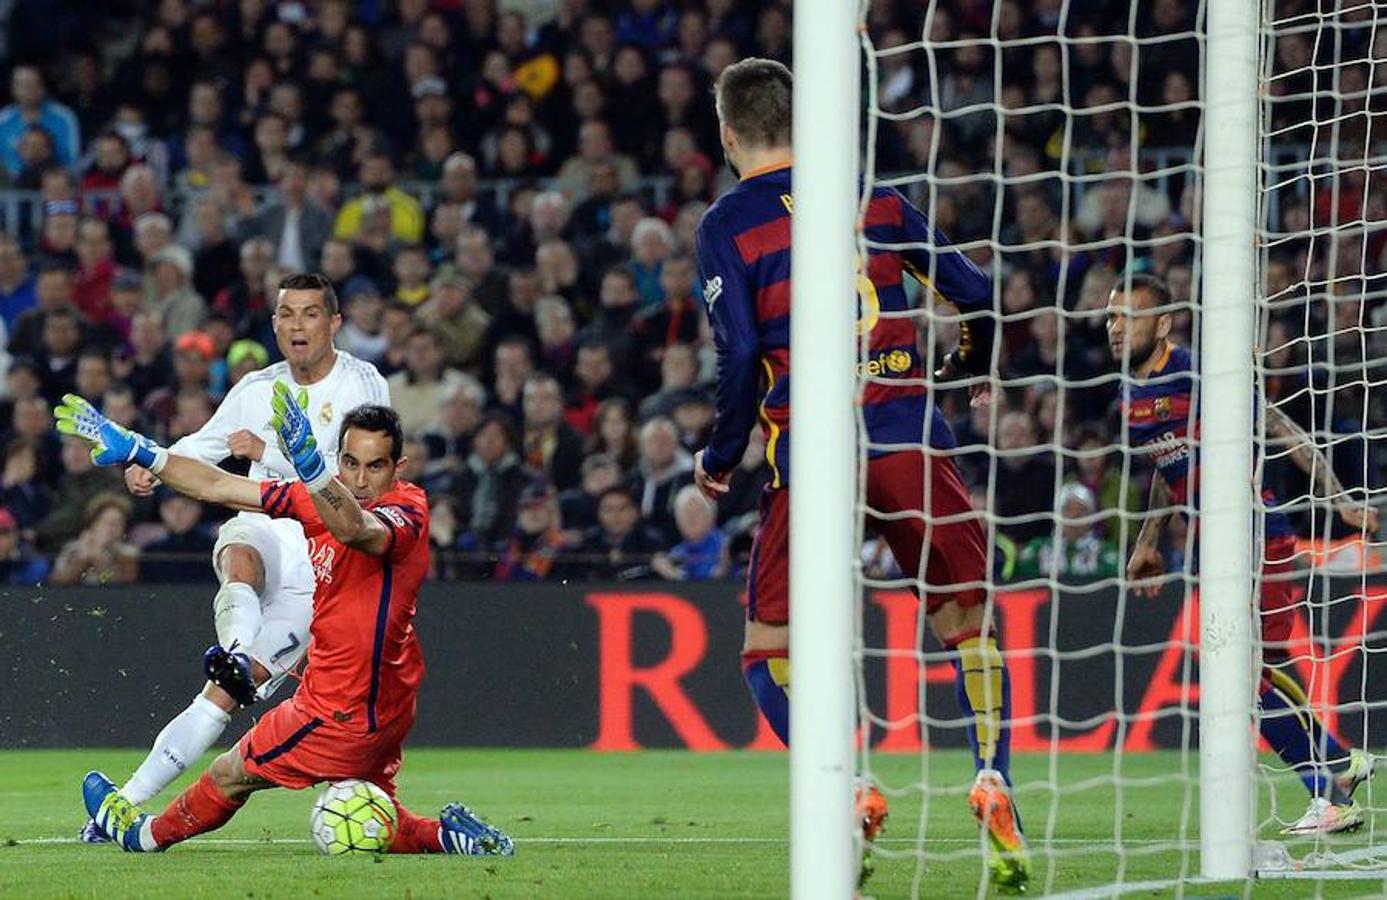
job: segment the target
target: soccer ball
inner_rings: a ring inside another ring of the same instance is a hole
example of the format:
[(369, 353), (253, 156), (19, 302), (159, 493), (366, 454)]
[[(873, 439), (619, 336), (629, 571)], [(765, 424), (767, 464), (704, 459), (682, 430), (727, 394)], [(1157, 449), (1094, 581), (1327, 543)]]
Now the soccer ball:
[(330, 856), (376, 854), (385, 853), (395, 835), (397, 826), (397, 813), (393, 801), (380, 787), (368, 782), (354, 779), (334, 782), (325, 787), (313, 807), (310, 822), (312, 838), (321, 852)]

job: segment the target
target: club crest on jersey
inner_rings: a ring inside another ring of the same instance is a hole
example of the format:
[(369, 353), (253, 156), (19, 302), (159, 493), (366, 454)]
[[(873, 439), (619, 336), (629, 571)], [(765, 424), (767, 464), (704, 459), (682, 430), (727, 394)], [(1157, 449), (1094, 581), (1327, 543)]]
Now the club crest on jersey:
[(1155, 419), (1159, 421), (1166, 421), (1170, 419), (1172, 414), (1172, 399), (1168, 396), (1156, 397), (1153, 404), (1153, 414)]
[(705, 282), (703, 289), (703, 298), (707, 307), (711, 310), (717, 300), (720, 296), (723, 290), (723, 280), (721, 276), (714, 276)]
[(322, 425), (330, 425), (333, 419), (334, 413), (332, 402), (327, 402), (322, 405), (319, 415), (319, 420)]

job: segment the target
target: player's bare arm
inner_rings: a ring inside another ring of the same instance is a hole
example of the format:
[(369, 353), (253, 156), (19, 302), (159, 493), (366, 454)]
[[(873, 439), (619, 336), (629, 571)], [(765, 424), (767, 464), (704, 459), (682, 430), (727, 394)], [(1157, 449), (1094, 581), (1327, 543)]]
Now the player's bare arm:
[(1169, 487), (1159, 472), (1153, 472), (1149, 496), (1147, 516), (1134, 542), (1132, 553), (1127, 566), (1126, 574), (1129, 581), (1134, 582), (1133, 589), (1139, 596), (1154, 597), (1159, 593), (1160, 585), (1155, 581), (1164, 571), (1164, 562), (1159, 549), (1160, 538), (1173, 512)]
[(240, 511), (261, 511), (261, 482), (232, 474), (198, 460), (169, 452), (164, 465), (153, 471), (166, 486), (179, 493), (199, 501), (221, 505)]
[(1331, 464), (1310, 436), (1283, 412), (1274, 406), (1267, 406), (1264, 413), (1268, 435), (1289, 448), (1290, 457), (1297, 467), (1314, 480), (1323, 497), (1331, 499), (1340, 518), (1350, 527), (1375, 533), (1379, 526), (1379, 516), (1376, 508), (1354, 502), (1346, 493)]
[(274, 384), (272, 426), (278, 435), (281, 447), (308, 491), (324, 526), (340, 541), (348, 546), (373, 555), (384, 555), (391, 546), (391, 533), (374, 513), (363, 506), (393, 486), (399, 470), (407, 461), (392, 450), (394, 443), (390, 436), (373, 432), (349, 430), (343, 437), (339, 453), (340, 478), (327, 471), (303, 405), (303, 398), (295, 398), (283, 380)]

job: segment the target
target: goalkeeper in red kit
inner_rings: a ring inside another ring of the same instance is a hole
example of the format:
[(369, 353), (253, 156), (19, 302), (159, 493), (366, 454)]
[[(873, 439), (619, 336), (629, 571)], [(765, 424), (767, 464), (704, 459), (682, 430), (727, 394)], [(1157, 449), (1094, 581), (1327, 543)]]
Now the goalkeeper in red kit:
[[(989, 625), (987, 541), (950, 451), (956, 444), (947, 422), (930, 401), (904, 274), (920, 280), (928, 297), (946, 302), (962, 313), (959, 346), (944, 358), (938, 377), (973, 376), (974, 403), (988, 403), (993, 353), (992, 287), (989, 280), (893, 188), (873, 188), (863, 224), (869, 248), (857, 295), (842, 300), (859, 304), (859, 331), (867, 336), (867, 358), (858, 365), (865, 383), (860, 409), (868, 448), (866, 491), (869, 524), (884, 537), (904, 572), (920, 578), (919, 594), (936, 637), (954, 653), (957, 696), (965, 716), (977, 773), (969, 804), (988, 837), (992, 878), (1001, 888), (1025, 888), (1031, 863), (1010, 789), (1009, 744), (1010, 687), (1005, 665)], [(772, 60), (746, 59), (725, 69), (718, 79), (715, 98), (724, 152), (741, 181), (709, 208), (697, 230), (697, 250), (704, 297), (717, 352), (716, 422), (706, 447), (695, 457), (695, 481), (711, 500), (724, 493), (758, 419), (765, 434), (772, 480), (761, 502), (760, 523), (749, 564), (743, 668), (753, 698), (782, 741), (789, 738), (789, 486), (790, 396), (791, 72)], [(864, 836), (872, 840), (886, 811), (879, 793), (859, 790)]]
[[(274, 384), (272, 423), (301, 481), (256, 480), (235, 476), (196, 460), (174, 454), (109, 421), (83, 399), (69, 395), (55, 413), (59, 431), (87, 439), (99, 466), (138, 464), (153, 471), (170, 488), (198, 500), (302, 522), (316, 581), (307, 668), (298, 692), (265, 714), (234, 748), (220, 755), (203, 775), (156, 817), (144, 812), (118, 793), (114, 784), (99, 772), (88, 773), (83, 785), (83, 800), (96, 825), (127, 852), (157, 851), (226, 824), (253, 792), (272, 787), (302, 789), (320, 782), (354, 778), (372, 782), (394, 797), (402, 745), (414, 721), (416, 696), (425, 669), (413, 625), (416, 595), (429, 567), (427, 499), (420, 488), (400, 478), (407, 464), (398, 414), (386, 406), (363, 405), (348, 413), (341, 422), (338, 477), (327, 471), (304, 409), (282, 381)], [(396, 800), (399, 824), (390, 852), (511, 855), (513, 841), (457, 803), (446, 806), (437, 819), (415, 815)]]

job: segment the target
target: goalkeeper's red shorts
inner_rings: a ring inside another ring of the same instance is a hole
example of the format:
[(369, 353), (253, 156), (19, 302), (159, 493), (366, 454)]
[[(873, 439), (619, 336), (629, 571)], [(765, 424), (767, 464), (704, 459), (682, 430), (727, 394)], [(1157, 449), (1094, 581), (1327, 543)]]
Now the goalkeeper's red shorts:
[(1289, 639), (1294, 621), (1299, 582), (1295, 576), (1294, 559), (1296, 551), (1294, 535), (1283, 535), (1266, 539), (1262, 564), (1259, 603), (1263, 644), (1271, 646), (1284, 645)]
[(413, 715), (401, 715), (370, 733), (350, 731), (331, 719), (314, 715), (296, 706), (293, 696), (270, 709), (239, 742), (238, 751), (249, 774), (288, 789), (303, 789), (320, 782), (360, 778), (375, 784), (393, 797), (395, 793), (395, 777), (400, 767), (403, 741), (413, 724)]
[[(883, 537), (907, 578), (923, 576), (927, 609), (931, 613), (950, 600), (966, 607), (984, 603), (988, 570), (986, 538), (979, 515), (973, 510), (967, 488), (952, 458), (914, 451), (904, 451), (876, 457), (868, 462), (866, 504), (876, 513), (916, 513), (893, 520), (869, 515), (867, 525)], [(748, 567), (747, 615), (750, 620), (776, 625), (789, 622), (789, 490), (767, 490), (762, 498), (759, 527)]]

